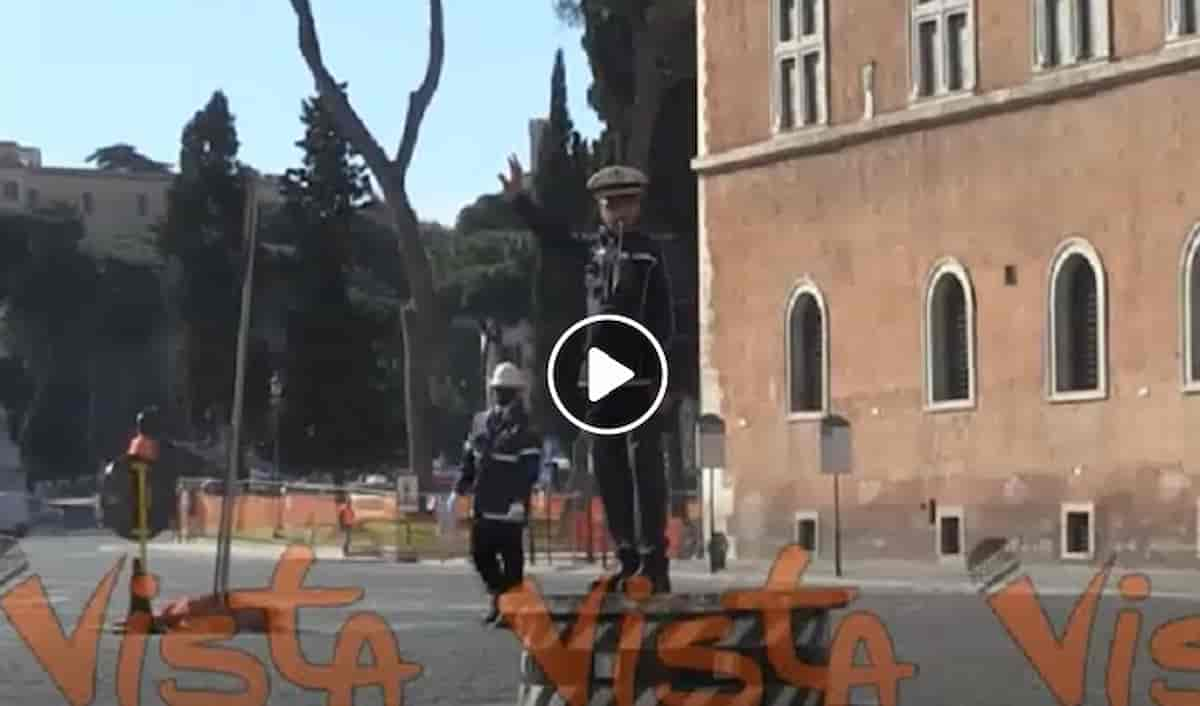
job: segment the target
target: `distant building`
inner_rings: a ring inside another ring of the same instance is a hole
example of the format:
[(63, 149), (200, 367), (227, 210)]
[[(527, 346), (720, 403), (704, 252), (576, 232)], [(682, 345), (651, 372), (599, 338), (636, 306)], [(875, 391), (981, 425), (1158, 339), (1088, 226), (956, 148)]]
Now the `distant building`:
[[(152, 227), (166, 218), (167, 194), (175, 173), (140, 172), (46, 166), (42, 162), (40, 149), (21, 145), (12, 141), (0, 141), (0, 211), (26, 211), (61, 204), (74, 208), (82, 218), (87, 234), (82, 248), (87, 252), (135, 263), (153, 264), (158, 262)], [(261, 204), (282, 203), (277, 176), (262, 176), (258, 196)]]

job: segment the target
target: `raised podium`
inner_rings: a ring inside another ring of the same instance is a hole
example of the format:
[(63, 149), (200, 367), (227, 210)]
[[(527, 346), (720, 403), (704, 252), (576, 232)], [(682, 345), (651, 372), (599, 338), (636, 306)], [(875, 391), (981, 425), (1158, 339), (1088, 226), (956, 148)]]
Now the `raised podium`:
[[(598, 604), (581, 595), (542, 595), (536, 604), (524, 603), (513, 612), (511, 623), (523, 643), (517, 706), (598, 705), (711, 704), (713, 696), (744, 697), (724, 703), (740, 703), (817, 706), (824, 704), (824, 690), (796, 686), (797, 674), (806, 674), (808, 683), (822, 683), (827, 674), (833, 611), (846, 606), (853, 598), (853, 590), (813, 587), (787, 591), (789, 597), (808, 592), (820, 606), (787, 608), (767, 590), (733, 591), (723, 594), (667, 594), (636, 601), (623, 595), (607, 594)], [(552, 624), (552, 635), (539, 633), (539, 623), (543, 632)]]

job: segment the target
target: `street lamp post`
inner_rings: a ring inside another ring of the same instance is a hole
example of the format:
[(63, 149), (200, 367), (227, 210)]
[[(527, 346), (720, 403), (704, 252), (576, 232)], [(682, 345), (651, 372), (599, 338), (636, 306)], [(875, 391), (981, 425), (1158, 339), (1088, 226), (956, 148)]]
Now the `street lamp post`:
[(281, 430), (280, 426), (283, 395), (285, 390), (283, 376), (280, 371), (275, 371), (272, 375), (270, 381), (270, 391), (274, 422), (274, 465), (276, 473), (281, 475), (280, 454), (280, 442)]

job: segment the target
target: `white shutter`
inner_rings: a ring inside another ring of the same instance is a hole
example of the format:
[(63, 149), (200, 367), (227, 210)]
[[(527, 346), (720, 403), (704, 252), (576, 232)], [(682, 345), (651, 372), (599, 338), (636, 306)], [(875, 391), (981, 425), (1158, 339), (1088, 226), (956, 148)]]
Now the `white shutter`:
[(1048, 60), (1048, 30), (1047, 21), (1049, 9), (1047, 0), (1031, 0), (1032, 16), (1034, 20), (1035, 48), (1035, 65), (1042, 68), (1046, 67)]
[(1109, 58), (1111, 54), (1111, 33), (1110, 12), (1111, 0), (1085, 0), (1091, 3), (1092, 36), (1092, 44), (1093, 56), (1097, 58)]

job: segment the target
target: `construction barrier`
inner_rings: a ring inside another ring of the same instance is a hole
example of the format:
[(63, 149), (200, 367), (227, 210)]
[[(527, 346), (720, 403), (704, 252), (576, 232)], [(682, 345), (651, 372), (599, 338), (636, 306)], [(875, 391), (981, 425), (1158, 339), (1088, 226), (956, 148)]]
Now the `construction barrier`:
[[(242, 481), (234, 495), (233, 530), (235, 540), (342, 545), (345, 536), (338, 523), (339, 493), (345, 493), (355, 518), (350, 544), (365, 551), (400, 552), (417, 558), (467, 556), (469, 545), (470, 496), (460, 496), (447, 512), (447, 494), (425, 495), (414, 505), (398, 505), (396, 492), (386, 489), (307, 484)], [(593, 557), (612, 552), (601, 500), (593, 496), (587, 513), (587, 500), (579, 494), (536, 492), (531, 499), (527, 546), (534, 562), (545, 556), (566, 558), (587, 556), (589, 540)], [(180, 481), (177, 493), (176, 541), (217, 538), (223, 497), (221, 481), (191, 478)], [(667, 529), (672, 557), (693, 556), (699, 535), (698, 500), (685, 497), (686, 517), (672, 517)]]

